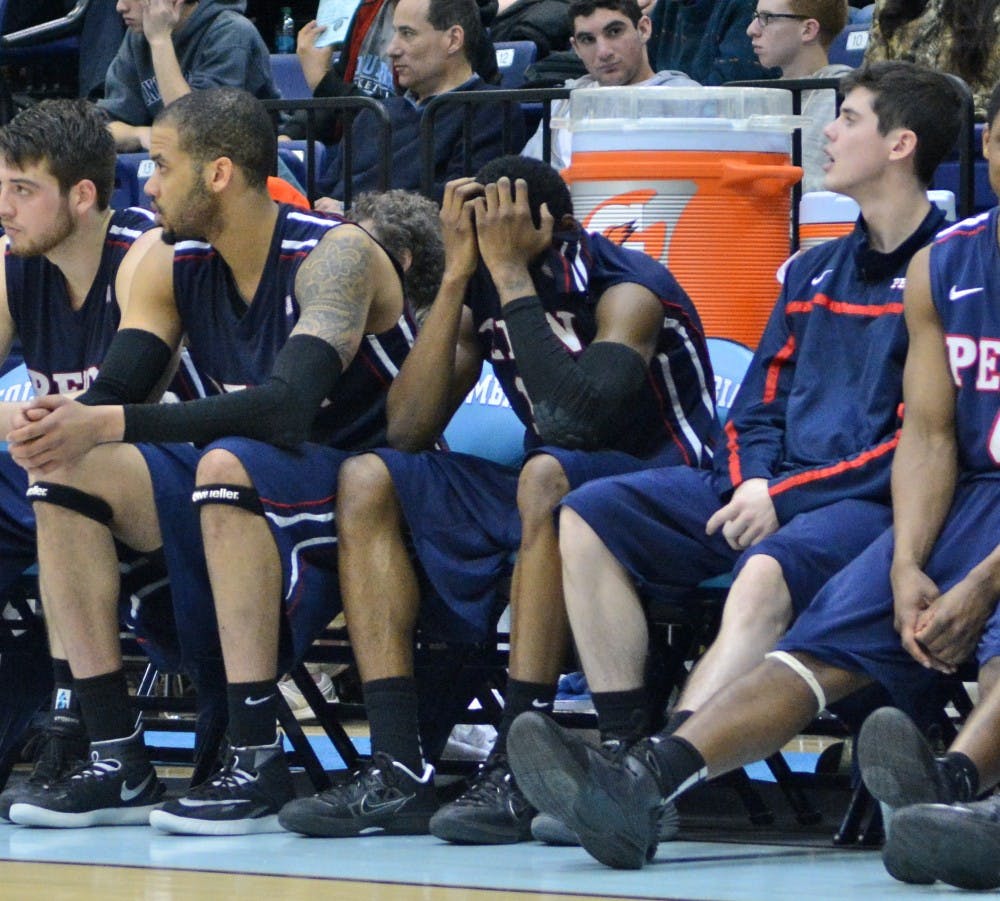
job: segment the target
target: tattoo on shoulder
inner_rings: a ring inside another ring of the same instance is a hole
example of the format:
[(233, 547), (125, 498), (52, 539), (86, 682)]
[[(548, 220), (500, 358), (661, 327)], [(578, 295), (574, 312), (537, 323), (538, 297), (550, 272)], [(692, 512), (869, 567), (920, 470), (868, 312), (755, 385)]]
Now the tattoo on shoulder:
[(322, 240), (302, 263), (296, 277), (296, 293), (302, 313), (299, 324), (300, 331), (313, 335), (329, 343), (340, 355), (346, 369), (363, 335), (374, 290), (372, 281), (371, 254), (371, 240), (357, 228), (337, 228), (335, 241), (332, 233)]

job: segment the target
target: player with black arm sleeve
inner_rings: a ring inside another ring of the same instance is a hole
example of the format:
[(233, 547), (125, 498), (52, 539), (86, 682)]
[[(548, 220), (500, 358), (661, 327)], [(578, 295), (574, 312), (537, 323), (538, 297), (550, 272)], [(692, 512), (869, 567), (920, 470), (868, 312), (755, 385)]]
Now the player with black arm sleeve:
[[(15, 458), (29, 471), (39, 528), (39, 564), (51, 597), (50, 613), (64, 641), (91, 741), (91, 764), (10, 811), (14, 822), (59, 827), (146, 822), (163, 793), (129, 709), (117, 635), (108, 607), (118, 581), (109, 553), (115, 539), (144, 552), (162, 547), (171, 576), (183, 655), (194, 672), (222, 655), (227, 677), (230, 753), (220, 773), (153, 814), (152, 823), (170, 831), (231, 835), (277, 829), (276, 810), (292, 796), (291, 779), (275, 729), (278, 668), (287, 668), (337, 612), (333, 514), (338, 466), (351, 451), (385, 442), (385, 393), (414, 338), (397, 269), (383, 249), (356, 225), (273, 203), (265, 187), (276, 154), (270, 120), (260, 103), (244, 92), (228, 88), (188, 94), (161, 113), (153, 127), (152, 148), (156, 170), (148, 185), (168, 242), (153, 248), (136, 272), (131, 302), (100, 377), (80, 402), (41, 399), (25, 411), (9, 436)], [(154, 412), (138, 403), (182, 337), (209, 396)]]

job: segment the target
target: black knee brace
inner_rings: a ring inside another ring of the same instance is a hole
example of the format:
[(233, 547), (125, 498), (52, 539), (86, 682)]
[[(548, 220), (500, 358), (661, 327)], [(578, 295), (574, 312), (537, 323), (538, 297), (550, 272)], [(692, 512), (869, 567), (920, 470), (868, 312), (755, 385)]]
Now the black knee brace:
[(197, 487), (192, 494), (192, 502), (197, 508), (210, 504), (219, 504), (239, 507), (257, 515), (264, 516), (264, 510), (262, 506), (256, 489), (252, 487), (232, 484), (210, 484)]
[(73, 487), (49, 482), (39, 481), (29, 486), (26, 492), (26, 499), (31, 503), (43, 502), (66, 508), (106, 526), (110, 524), (113, 514), (111, 506), (103, 499)]

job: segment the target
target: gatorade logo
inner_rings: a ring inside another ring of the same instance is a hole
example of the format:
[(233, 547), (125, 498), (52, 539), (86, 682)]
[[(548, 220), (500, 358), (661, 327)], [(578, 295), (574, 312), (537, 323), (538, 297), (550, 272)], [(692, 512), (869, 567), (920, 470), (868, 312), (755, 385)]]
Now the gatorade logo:
[(651, 212), (649, 205), (658, 193), (652, 189), (641, 189), (618, 194), (601, 202), (593, 208), (583, 221), (584, 229), (598, 232), (618, 245), (640, 250), (656, 260), (664, 260), (666, 254), (668, 223), (664, 220), (645, 222), (646, 213)]

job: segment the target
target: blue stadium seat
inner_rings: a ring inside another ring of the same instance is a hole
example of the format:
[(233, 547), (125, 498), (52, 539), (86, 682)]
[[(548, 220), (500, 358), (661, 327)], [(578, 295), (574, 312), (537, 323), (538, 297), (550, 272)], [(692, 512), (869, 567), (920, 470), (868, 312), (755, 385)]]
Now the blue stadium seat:
[(860, 8), (852, 6), (849, 9), (849, 23), (853, 24), (872, 23), (875, 8), (875, 4), (872, 3)]
[(33, 398), (35, 393), (26, 365), (22, 363), (0, 377), (0, 402), (23, 402)]
[(282, 98), (287, 100), (310, 99), (313, 95), (304, 77), (300, 63), (295, 53), (288, 54), (271, 54), (270, 58), (272, 74), (276, 86)]
[(150, 199), (143, 189), (154, 170), (154, 165), (146, 151), (127, 153), (119, 153), (116, 162), (115, 190), (112, 197), (112, 206), (118, 208), (129, 205), (142, 207), (148, 209), (152, 208)]
[[(982, 134), (985, 127), (984, 123), (976, 123), (973, 144), (973, 173), (974, 183), (973, 208), (969, 214), (977, 214), (991, 208), (998, 202), (992, 190), (989, 180), (989, 172), (987, 162), (981, 157)], [(960, 190), (960, 165), (956, 155), (952, 154), (941, 163), (936, 171), (932, 184), (933, 188), (952, 191), (958, 199), (961, 195)]]
[(512, 409), (489, 362), (484, 362), (480, 376), (476, 384), (457, 410), (444, 432), (444, 438), (450, 450), (479, 456), (507, 466), (519, 466), (524, 456), (524, 440), (525, 428)]
[(865, 52), (868, 45), (870, 22), (860, 22), (847, 25), (843, 31), (833, 40), (828, 52), (829, 62), (833, 64), (844, 64), (857, 68), (862, 64)]
[(715, 379), (716, 399), (716, 408), (720, 423), (724, 424), (728, 417), (729, 411), (742, 384), (744, 376), (753, 356), (753, 351), (745, 345), (727, 338), (708, 337), (707, 344)]
[(501, 87), (505, 89), (513, 89), (521, 87), (524, 83), (526, 70), (537, 58), (537, 45), (531, 41), (495, 42), (496, 59), (501, 78)]
[[(304, 190), (307, 188), (307, 170), (306, 155), (307, 143), (304, 139), (293, 141), (282, 141), (278, 143), (278, 152), (281, 159), (288, 167)], [(326, 147), (322, 142), (314, 141), (313, 145), (315, 164), (315, 177), (317, 178), (324, 172), (326, 163)]]

